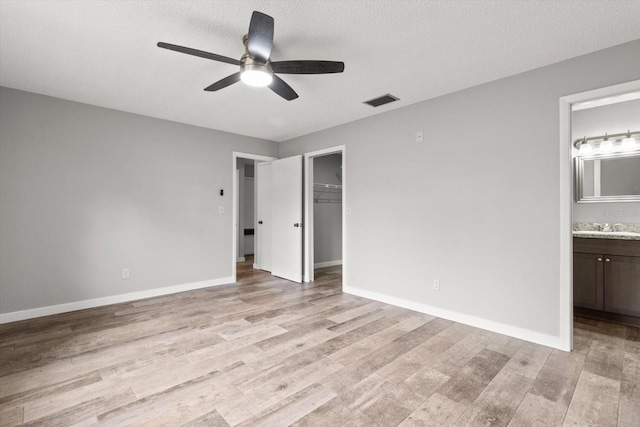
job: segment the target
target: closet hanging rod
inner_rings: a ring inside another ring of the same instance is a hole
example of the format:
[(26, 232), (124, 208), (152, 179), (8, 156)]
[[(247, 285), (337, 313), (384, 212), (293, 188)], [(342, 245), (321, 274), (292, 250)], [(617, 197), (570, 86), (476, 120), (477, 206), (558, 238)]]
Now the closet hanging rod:
[(314, 188), (323, 188), (338, 189), (342, 189), (342, 185), (336, 184), (330, 184), (318, 183), (314, 183)]
[(314, 203), (342, 203), (342, 200), (340, 199), (314, 199)]

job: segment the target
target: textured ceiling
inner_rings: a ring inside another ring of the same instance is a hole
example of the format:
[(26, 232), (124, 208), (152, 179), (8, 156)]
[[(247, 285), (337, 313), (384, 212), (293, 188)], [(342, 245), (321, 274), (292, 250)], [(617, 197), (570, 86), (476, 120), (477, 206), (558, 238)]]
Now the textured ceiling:
[[(640, 1), (254, 1), (31, 1), (0, 1), (0, 85), (119, 110), (277, 141), (285, 140), (469, 87), (640, 38)], [(234, 66), (156, 48), (158, 40), (238, 58), (244, 53), (241, 38), (247, 31), (252, 10), (264, 12), (275, 18), (275, 44), (271, 60), (309, 59), (345, 61), (344, 74), (308, 76), (281, 75), (301, 95), (296, 101), (286, 102), (266, 88), (252, 88), (240, 83), (213, 94), (203, 90), (206, 86), (238, 70)], [(389, 92), (402, 100), (373, 110), (361, 102)]]

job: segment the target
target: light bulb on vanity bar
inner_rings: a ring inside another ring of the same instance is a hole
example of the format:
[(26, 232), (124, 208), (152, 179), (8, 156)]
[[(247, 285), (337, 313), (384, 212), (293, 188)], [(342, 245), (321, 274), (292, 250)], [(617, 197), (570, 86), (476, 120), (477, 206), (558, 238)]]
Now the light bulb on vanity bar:
[(611, 141), (607, 139), (605, 139), (600, 143), (599, 152), (604, 154), (605, 153), (611, 153), (613, 150), (613, 145)]
[(592, 153), (592, 148), (590, 144), (586, 142), (583, 142), (579, 147), (578, 155), (582, 157), (591, 155)]
[(623, 139), (621, 145), (621, 150), (624, 151), (632, 151), (636, 149), (638, 145), (634, 138), (631, 137), (630, 131), (628, 131), (626, 138)]

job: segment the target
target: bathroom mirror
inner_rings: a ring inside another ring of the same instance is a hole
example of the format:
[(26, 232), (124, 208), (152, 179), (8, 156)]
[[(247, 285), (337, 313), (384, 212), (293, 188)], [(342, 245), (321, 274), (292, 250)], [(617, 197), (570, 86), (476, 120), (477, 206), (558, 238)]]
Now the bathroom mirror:
[(585, 157), (576, 157), (575, 164), (576, 201), (580, 203), (597, 202), (613, 202), (640, 201), (640, 152), (636, 151), (631, 153), (618, 153)]

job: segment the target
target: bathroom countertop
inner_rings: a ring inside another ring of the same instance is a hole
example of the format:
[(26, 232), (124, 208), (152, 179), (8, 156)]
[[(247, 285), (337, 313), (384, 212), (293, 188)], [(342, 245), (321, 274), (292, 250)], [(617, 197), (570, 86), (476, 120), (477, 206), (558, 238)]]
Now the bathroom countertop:
[(640, 224), (613, 224), (585, 223), (575, 223), (573, 227), (573, 236), (580, 238), (610, 239), (627, 240), (640, 240)]
[(608, 239), (629, 240), (640, 240), (640, 233), (626, 232), (609, 232), (587, 231), (573, 231), (573, 237), (582, 238)]

